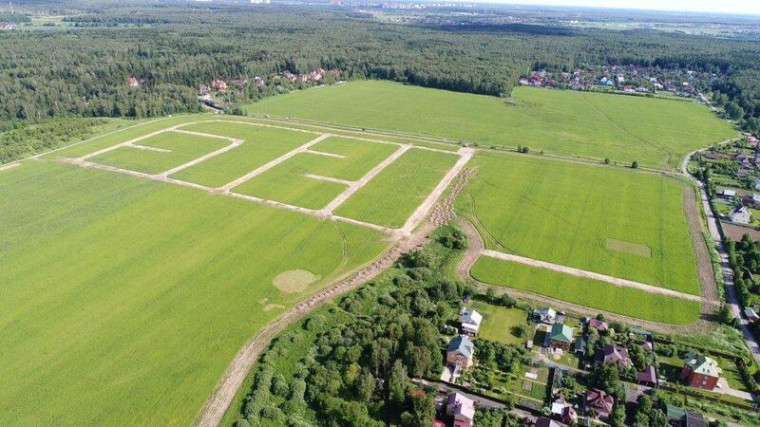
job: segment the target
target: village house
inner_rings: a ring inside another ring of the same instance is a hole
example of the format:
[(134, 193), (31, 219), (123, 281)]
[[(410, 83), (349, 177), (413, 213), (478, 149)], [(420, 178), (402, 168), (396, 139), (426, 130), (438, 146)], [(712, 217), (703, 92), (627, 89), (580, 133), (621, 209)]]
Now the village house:
[(734, 223), (741, 224), (749, 224), (751, 221), (751, 213), (746, 206), (740, 205), (742, 206), (738, 206), (732, 210), (729, 216), (729, 220)]
[(608, 323), (595, 318), (589, 318), (591, 319), (587, 319), (587, 328), (591, 328), (595, 329), (599, 332), (601, 333), (605, 333), (609, 330), (609, 326)]
[(263, 78), (259, 76), (255, 76), (254, 79), (254, 84), (257, 88), (265, 86), (265, 82)]
[(701, 414), (691, 411), (686, 411), (683, 409), (674, 405), (668, 404), (666, 406), (666, 412), (668, 423), (668, 425), (675, 427), (703, 427), (707, 425), (704, 418)]
[(218, 79), (214, 79), (211, 84), (211, 87), (215, 90), (221, 93), (225, 93), (227, 89), (227, 83), (223, 80)]
[(135, 88), (140, 86), (140, 84), (137, 78), (133, 77), (129, 77), (127, 80), (127, 85), (128, 83), (129, 87)]
[(468, 427), (472, 426), (475, 414), (475, 406), (474, 401), (459, 393), (453, 393), (448, 397), (446, 411), (447, 415), (453, 417), (455, 422), (454, 426)]
[(553, 420), (549, 418), (544, 417), (540, 417), (536, 420), (535, 427), (560, 427), (558, 423), (557, 423)]
[(639, 384), (651, 387), (656, 387), (658, 384), (657, 376), (655, 367), (653, 365), (649, 365), (641, 372), (637, 373), (637, 381)]
[(210, 89), (208, 86), (204, 85), (200, 85), (198, 89), (198, 93), (201, 95), (206, 95), (210, 93)]
[(560, 393), (552, 403), (551, 410), (551, 417), (564, 423), (569, 425), (573, 425), (577, 420), (577, 414), (575, 410), (572, 405), (566, 401), (564, 395)]
[(598, 350), (595, 359), (596, 365), (615, 365), (621, 370), (625, 370), (631, 367), (633, 364), (627, 349), (623, 347), (610, 345), (605, 345), (602, 349)]
[(714, 359), (709, 357), (700, 355), (701, 356), (690, 356), (685, 359), (682, 371), (682, 375), (689, 386), (706, 390), (713, 390), (716, 386), (720, 377), (722, 370)]
[(585, 356), (586, 352), (586, 350), (587, 340), (585, 336), (581, 335), (581, 336), (577, 337), (574, 344), (574, 352), (579, 355), (584, 356)]
[(235, 87), (239, 93), (243, 93), (248, 83), (247, 79), (235, 79), (230, 81), (231, 85), (235, 86)]
[(474, 347), (472, 342), (468, 336), (458, 336), (451, 341), (448, 346), (446, 360), (447, 364), (454, 367), (455, 371), (467, 369), (473, 365), (473, 359)]
[(550, 333), (550, 344), (551, 348), (556, 349), (561, 349), (568, 352), (573, 341), (574, 330), (570, 327), (561, 323), (557, 323), (552, 326)]
[(614, 398), (603, 390), (597, 389), (592, 389), (587, 392), (585, 400), (587, 411), (593, 411), (597, 418), (604, 421), (609, 420), (615, 403)]
[(760, 317), (754, 309), (750, 307), (746, 307), (744, 311), (744, 314), (750, 323), (753, 323), (759, 320), (760, 320)]
[(539, 310), (534, 310), (533, 314), (535, 319), (540, 322), (548, 324), (554, 324), (556, 320), (557, 316), (557, 312), (550, 307), (546, 307)]
[(480, 325), (482, 321), (482, 315), (473, 309), (471, 310), (463, 309), (460, 315), (460, 319), (462, 328), (462, 332), (468, 335), (473, 336), (477, 335)]

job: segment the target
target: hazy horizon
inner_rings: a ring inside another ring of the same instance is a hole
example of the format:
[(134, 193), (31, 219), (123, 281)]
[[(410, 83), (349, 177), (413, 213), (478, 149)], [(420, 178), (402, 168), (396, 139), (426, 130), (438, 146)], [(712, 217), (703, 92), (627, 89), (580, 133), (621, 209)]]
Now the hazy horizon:
[(608, 0), (603, 2), (592, 0), (469, 0), (469, 2), (490, 3), (536, 6), (586, 7), (596, 8), (617, 9), (647, 10), (698, 13), (703, 12), (712, 13), (760, 15), (760, 2), (745, 0), (738, 0), (730, 2), (723, 2), (703, 0), (672, 0), (665, 2), (658, 0)]

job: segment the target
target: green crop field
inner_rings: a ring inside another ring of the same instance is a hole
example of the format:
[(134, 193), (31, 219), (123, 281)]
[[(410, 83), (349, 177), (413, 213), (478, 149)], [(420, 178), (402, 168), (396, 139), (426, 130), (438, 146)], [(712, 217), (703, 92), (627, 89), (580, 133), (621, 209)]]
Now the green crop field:
[(122, 147), (88, 159), (94, 162), (119, 168), (154, 174), (163, 172), (186, 163), (204, 155), (229, 145), (230, 141), (222, 139), (204, 137), (175, 132), (165, 132), (138, 142), (135, 144), (161, 149), (170, 150), (170, 152), (161, 152), (151, 151), (130, 147)]
[(299, 153), (286, 161), (232, 189), (233, 192), (311, 209), (321, 209), (336, 197), (346, 190), (347, 185), (310, 178), (303, 175), (310, 172), (313, 163), (322, 165), (325, 161), (336, 160), (325, 157), (307, 153)]
[(383, 171), (336, 210), (336, 214), (350, 218), (399, 229), (430, 193), (457, 161), (458, 157), (454, 155), (417, 149), (411, 149), (402, 155), (387, 167)]
[(698, 302), (683, 300), (645, 292), (637, 289), (614, 286), (610, 284), (559, 273), (553, 271), (481, 256), (472, 267), (471, 273), (477, 280), (498, 286), (507, 287), (538, 294), (579, 305), (641, 319), (668, 324), (689, 324), (699, 319), (700, 307)]
[(693, 294), (699, 294), (696, 259), (684, 212), (683, 197), (685, 186), (677, 180), (658, 175), (601, 166), (592, 166), (531, 156), (501, 153), (480, 153), (468, 166), (477, 167), (477, 172), (456, 203), (458, 211), (472, 220), (486, 240), (486, 245), (491, 249), (618, 277)]
[[(478, 335), (485, 339), (500, 342), (508, 345), (521, 346), (530, 338), (532, 332), (527, 323), (527, 315), (524, 310), (517, 308), (510, 308), (494, 305), (479, 301), (474, 301), (470, 308), (474, 309), (481, 314), (483, 318)], [(514, 333), (517, 326), (524, 326), (526, 331), (525, 336), (519, 337)]]
[(338, 138), (329, 138), (311, 147), (311, 151), (324, 152), (344, 156), (344, 158), (327, 157), (316, 155), (309, 167), (308, 173), (342, 179), (354, 181), (359, 179), (399, 148), (397, 145), (376, 143)]
[[(0, 192), (6, 202), (0, 204), (0, 349), (0, 377), (7, 386), (0, 389), (0, 425), (190, 425), (234, 355), (251, 336), (283, 311), (323, 286), (326, 281), (379, 255), (385, 246), (382, 234), (366, 229), (186, 188), (112, 173), (44, 161), (26, 162), (12, 170), (0, 172)], [(274, 287), (280, 272), (307, 270), (316, 282)], [(91, 151), (103, 141), (93, 141)]]
[(391, 130), (497, 146), (515, 147), (519, 145), (528, 146), (531, 150), (598, 159), (608, 158), (627, 163), (637, 160), (643, 165), (660, 168), (678, 166), (687, 153), (737, 135), (728, 123), (717, 118), (705, 107), (691, 102), (569, 91), (557, 91), (529, 88), (515, 88), (510, 100), (484, 96), (451, 92), (377, 81), (366, 81), (302, 91), (263, 100), (248, 106), (248, 112), (302, 118), (322, 122), (385, 130)]
[(175, 174), (173, 178), (188, 181), (215, 188), (220, 187), (278, 157), (300, 146), (317, 137), (317, 134), (292, 131), (267, 127), (234, 123), (214, 122), (210, 123), (201, 123), (184, 126), (180, 129), (225, 136), (243, 140), (244, 144), (232, 150)]

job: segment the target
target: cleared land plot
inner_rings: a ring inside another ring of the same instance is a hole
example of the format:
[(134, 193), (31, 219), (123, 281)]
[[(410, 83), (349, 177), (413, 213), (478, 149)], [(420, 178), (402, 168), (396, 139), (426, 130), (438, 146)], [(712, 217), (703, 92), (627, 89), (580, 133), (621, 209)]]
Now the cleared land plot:
[(336, 214), (350, 218), (394, 228), (401, 228), (416, 208), (420, 205), (457, 161), (459, 156), (416, 149), (410, 149), (387, 167), (383, 171), (336, 210)]
[[(234, 355), (247, 340), (272, 319), (324, 285), (326, 281), (377, 256), (385, 246), (384, 235), (369, 229), (339, 223), (190, 189), (117, 174), (48, 162), (31, 162), (0, 176), (0, 194), (13, 203), (0, 203), (0, 339), (3, 362), (0, 366), (0, 425), (190, 425)], [(301, 269), (321, 278), (298, 293), (283, 293), (272, 283), (279, 274)]]
[(222, 139), (204, 137), (175, 132), (165, 132), (158, 135), (139, 141), (138, 145), (170, 151), (160, 152), (140, 149), (133, 147), (121, 147), (88, 159), (96, 163), (141, 172), (155, 174), (166, 171), (229, 145), (230, 141)]
[(472, 277), (482, 282), (529, 292), (592, 308), (650, 321), (671, 324), (689, 324), (699, 319), (700, 307), (698, 302), (682, 300), (649, 293), (635, 289), (619, 287), (610, 284), (563, 274), (552, 271), (486, 257), (481, 257), (476, 261), (471, 270)]
[[(479, 301), (474, 301), (471, 307), (484, 316), (478, 335), (485, 339), (500, 342), (509, 345), (521, 346), (524, 345), (532, 333), (526, 321), (527, 316), (524, 310), (513, 308), (508, 308), (489, 304)], [(521, 337), (517, 337), (516, 331), (519, 326), (525, 327), (525, 335)]]
[(215, 188), (220, 187), (315, 138), (317, 134), (291, 131), (260, 126), (221, 122), (210, 122), (184, 126), (180, 129), (229, 137), (244, 140), (243, 144), (239, 147), (184, 170), (171, 177)]
[(358, 180), (373, 168), (398, 149), (398, 145), (367, 142), (340, 138), (329, 138), (311, 147), (309, 151), (328, 153), (344, 157), (342, 158), (324, 156), (317, 154), (310, 154), (319, 158), (319, 161), (314, 161), (310, 164), (308, 173), (353, 181)]
[[(700, 290), (693, 244), (688, 231), (683, 204), (684, 185), (677, 180), (657, 175), (532, 157), (497, 153), (481, 153), (473, 161), (478, 170), (457, 202), (459, 212), (472, 219), (485, 241), (487, 248), (670, 289), (698, 295)], [(607, 246), (609, 239), (627, 243), (626, 247), (651, 249), (651, 257)]]
[(347, 185), (315, 179), (303, 176), (321, 165), (334, 159), (307, 153), (299, 153), (289, 160), (242, 184), (232, 189), (233, 192), (311, 209), (321, 209), (345, 190)]
[(557, 91), (528, 88), (515, 88), (509, 101), (494, 97), (459, 93), (377, 81), (366, 81), (302, 91), (263, 100), (249, 106), (248, 110), (254, 113), (303, 118), (322, 122), (377, 129), (400, 131), (429, 136), (475, 142), (484, 145), (514, 147), (526, 144), (533, 151), (543, 150), (554, 153), (600, 159), (606, 158), (627, 163), (637, 160), (644, 166), (676, 168), (686, 153), (735, 136), (735, 132), (728, 123), (717, 118), (706, 108), (693, 102), (570, 91)]

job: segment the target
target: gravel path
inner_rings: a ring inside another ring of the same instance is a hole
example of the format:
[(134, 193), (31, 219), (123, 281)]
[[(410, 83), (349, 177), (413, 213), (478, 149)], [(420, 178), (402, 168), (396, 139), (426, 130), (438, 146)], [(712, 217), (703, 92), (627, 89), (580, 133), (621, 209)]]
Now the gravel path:
[[(481, 251), (481, 255), (497, 259), (523, 264), (528, 266), (550, 270), (560, 273), (578, 277), (608, 283), (620, 287), (625, 287), (638, 289), (649, 293), (658, 294), (681, 299), (701, 302), (702, 298), (698, 295), (688, 294), (681, 292), (620, 278), (547, 262), (492, 250), (485, 249)], [(712, 301), (713, 305), (719, 305), (716, 301)]]

